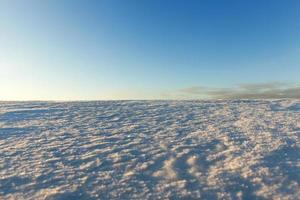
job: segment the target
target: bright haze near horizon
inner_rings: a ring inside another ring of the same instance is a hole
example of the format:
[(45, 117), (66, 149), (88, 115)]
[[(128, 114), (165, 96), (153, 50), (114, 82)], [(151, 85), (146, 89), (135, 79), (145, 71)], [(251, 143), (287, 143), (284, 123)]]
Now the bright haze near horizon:
[(107, 100), (130, 99), (192, 99), (221, 98), (227, 99), (236, 98), (300, 98), (299, 80), (300, 68), (300, 1), (259, 0), (247, 1), (232, 0), (172, 1), (115, 0), (89, 1), (80, 0), (76, 1), (56, 0), (50, 1), (26, 0), (0, 0), (0, 100)]

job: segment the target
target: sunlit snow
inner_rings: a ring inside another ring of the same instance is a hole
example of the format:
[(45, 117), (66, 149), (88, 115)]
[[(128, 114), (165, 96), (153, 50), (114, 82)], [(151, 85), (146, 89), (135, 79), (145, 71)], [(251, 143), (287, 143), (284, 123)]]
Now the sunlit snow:
[(292, 100), (276, 100), (270, 101), (241, 100), (237, 101), (122, 101), (76, 102), (0, 102), (0, 199), (128, 199), (296, 199), (300, 198), (300, 101)]

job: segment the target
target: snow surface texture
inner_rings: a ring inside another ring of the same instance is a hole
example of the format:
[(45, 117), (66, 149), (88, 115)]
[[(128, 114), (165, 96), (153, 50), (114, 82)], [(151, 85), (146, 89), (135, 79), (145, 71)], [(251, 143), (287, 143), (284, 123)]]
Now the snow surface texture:
[(269, 101), (241, 100), (239, 101), (135, 101), (79, 102), (60, 103), (54, 102), (0, 102), (0, 199), (138, 199), (300, 199), (300, 101), (292, 100), (277, 100)]

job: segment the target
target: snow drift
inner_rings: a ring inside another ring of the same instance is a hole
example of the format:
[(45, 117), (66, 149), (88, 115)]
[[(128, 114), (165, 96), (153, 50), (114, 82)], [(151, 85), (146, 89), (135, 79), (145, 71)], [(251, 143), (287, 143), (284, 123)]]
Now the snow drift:
[(300, 195), (300, 101), (292, 100), (240, 100), (238, 101), (132, 101), (74, 102), (59, 103), (55, 102), (0, 102), (0, 199), (169, 199), (297, 199)]

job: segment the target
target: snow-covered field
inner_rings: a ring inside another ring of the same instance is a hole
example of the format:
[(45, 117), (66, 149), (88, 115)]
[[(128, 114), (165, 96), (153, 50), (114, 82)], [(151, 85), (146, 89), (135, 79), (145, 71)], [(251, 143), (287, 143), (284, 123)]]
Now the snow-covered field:
[(60, 103), (56, 102), (0, 102), (0, 199), (142, 199), (300, 199), (300, 101), (292, 100), (277, 100), (269, 101), (242, 100), (238, 101), (123, 101), (77, 102)]

